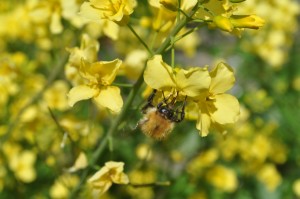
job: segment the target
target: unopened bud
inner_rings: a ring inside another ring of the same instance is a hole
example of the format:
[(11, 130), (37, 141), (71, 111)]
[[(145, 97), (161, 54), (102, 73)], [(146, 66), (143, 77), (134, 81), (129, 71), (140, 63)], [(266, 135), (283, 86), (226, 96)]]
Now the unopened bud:
[(265, 22), (263, 19), (255, 15), (233, 15), (230, 17), (230, 21), (232, 25), (236, 28), (244, 28), (257, 29), (263, 26)]
[(215, 25), (219, 28), (225, 31), (231, 32), (233, 29), (234, 28), (232, 24), (231, 25), (231, 21), (228, 18), (221, 15), (217, 15), (219, 16), (215, 16), (213, 19)]

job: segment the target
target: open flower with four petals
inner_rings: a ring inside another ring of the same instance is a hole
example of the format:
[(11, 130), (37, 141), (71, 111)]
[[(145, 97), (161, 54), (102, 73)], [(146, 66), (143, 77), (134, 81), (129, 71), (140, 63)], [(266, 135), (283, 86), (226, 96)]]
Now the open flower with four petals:
[(107, 19), (116, 23), (120, 25), (126, 25), (128, 21), (129, 17), (133, 12), (134, 7), (138, 4), (135, 0), (91, 0), (88, 2), (84, 2), (81, 7), (80, 10), (80, 14), (85, 17), (96, 21), (99, 20), (103, 19)]
[(235, 123), (238, 119), (240, 111), (239, 104), (238, 100), (234, 96), (224, 93), (233, 87), (235, 80), (232, 68), (228, 65), (222, 62), (220, 62), (210, 73), (211, 78), (211, 82), (209, 88), (201, 98), (197, 102), (199, 109), (199, 116), (196, 127), (201, 131), (201, 135), (205, 136), (209, 133), (209, 129), (212, 124), (219, 131), (223, 132), (222, 126)]
[(106, 192), (112, 185), (113, 183), (118, 184), (127, 184), (129, 183), (129, 179), (127, 175), (123, 172), (124, 167), (124, 163), (122, 162), (118, 162), (110, 161), (105, 163), (105, 166), (104, 166), (90, 178), (89, 177), (88, 183), (90, 183), (95, 194), (99, 196)]
[(120, 93), (120, 89), (115, 86), (111, 86), (112, 82), (113, 82), (122, 63), (122, 60), (116, 59), (112, 61), (100, 61), (92, 63), (87, 62), (83, 60), (81, 65), (79, 69), (79, 73), (85, 81), (85, 83), (74, 87), (69, 91), (68, 96), (68, 101), (70, 106), (72, 106), (77, 102), (82, 100), (91, 99), (100, 107), (105, 107), (113, 112), (118, 113), (121, 109), (123, 105), (123, 101)]

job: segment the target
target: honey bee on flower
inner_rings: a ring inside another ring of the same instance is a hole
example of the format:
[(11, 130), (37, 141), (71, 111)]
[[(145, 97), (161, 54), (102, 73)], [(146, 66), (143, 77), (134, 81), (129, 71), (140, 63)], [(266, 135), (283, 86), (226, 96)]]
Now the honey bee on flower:
[[(196, 104), (197, 110), (193, 110), (198, 115), (197, 128), (202, 136), (206, 136), (211, 125), (220, 129), (225, 125), (236, 122), (239, 115), (239, 104), (234, 96), (223, 93), (231, 88), (235, 80), (233, 74), (231, 67), (224, 63), (219, 63), (210, 73), (206, 67), (192, 67), (187, 70), (180, 68), (172, 68), (162, 60), (161, 55), (156, 55), (147, 62), (147, 66), (144, 73), (144, 79), (147, 85), (155, 90), (148, 98), (148, 100), (142, 111), (144, 115), (143, 119), (138, 123), (143, 133), (155, 139), (161, 140), (167, 137), (173, 129), (175, 124), (184, 120), (185, 116), (185, 108), (188, 103)], [(162, 98), (154, 105), (153, 100), (158, 91), (162, 94)], [(170, 93), (166, 98), (165, 93)]]
[[(209, 87), (210, 79), (207, 68), (190, 68), (189, 70), (179, 69), (174, 69), (165, 63), (162, 59), (161, 55), (156, 55), (147, 62), (147, 67), (144, 73), (144, 79), (148, 86), (154, 89), (153, 93), (149, 96), (146, 104), (143, 108), (144, 117), (138, 124), (143, 132), (144, 133), (152, 138), (160, 140), (165, 138), (170, 134), (173, 129), (175, 124), (184, 120), (185, 116), (185, 108), (188, 98), (195, 97), (201, 94)], [(157, 93), (161, 93), (162, 99), (158, 100), (158, 103), (154, 104), (153, 100)], [(168, 93), (167, 97), (164, 93)]]
[[(169, 97), (164, 99), (155, 106), (153, 104), (153, 100), (158, 90), (153, 90), (152, 94), (148, 97), (147, 104), (143, 107), (142, 111), (144, 115), (143, 119), (139, 122), (141, 129), (145, 134), (155, 139), (160, 140), (164, 139), (170, 134), (174, 127), (174, 124), (183, 121), (185, 116), (185, 109), (186, 99), (182, 102), (180, 102), (180, 105), (176, 105), (177, 96), (169, 95)], [(162, 93), (163, 97), (165, 95)]]

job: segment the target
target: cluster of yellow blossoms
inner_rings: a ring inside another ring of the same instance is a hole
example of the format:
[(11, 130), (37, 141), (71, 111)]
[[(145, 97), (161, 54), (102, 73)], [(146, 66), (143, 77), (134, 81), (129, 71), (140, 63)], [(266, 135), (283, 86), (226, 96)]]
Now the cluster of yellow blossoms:
[[(108, 197), (107, 192), (114, 183), (128, 185), (124, 193), (136, 198), (153, 198), (155, 193), (148, 187), (155, 186), (167, 186), (171, 183), (155, 175), (159, 164), (150, 169), (142, 164), (154, 158), (160, 162), (163, 158), (155, 155), (148, 145), (138, 146), (136, 158), (141, 162), (141, 166), (133, 167), (128, 175), (124, 173), (124, 162), (106, 161), (114, 156), (106, 156), (105, 149), (112, 153), (117, 150), (122, 154), (114, 159), (120, 159), (134, 152), (126, 145), (140, 143), (140, 137), (135, 135), (130, 138), (137, 137), (136, 142), (128, 139), (125, 145), (122, 138), (114, 140), (116, 132), (129, 128), (141, 108), (132, 103), (142, 104), (145, 100), (140, 92), (143, 88), (145, 93), (152, 89), (161, 94), (152, 106), (167, 106), (172, 114), (179, 113), (177, 109), (168, 105), (168, 99), (184, 104), (181, 114), (187, 119), (196, 120), (196, 128), (191, 129), (205, 137), (214, 129), (221, 132), (222, 139), (228, 129), (233, 132), (226, 142), (221, 142), (218, 138), (213, 149), (206, 149), (197, 157), (188, 156), (185, 161), (187, 175), (193, 175), (195, 181), (201, 178), (226, 193), (236, 191), (238, 183), (235, 171), (218, 163), (218, 158), (229, 162), (235, 156), (241, 159), (244, 169), (243, 174), (254, 174), (257, 179), (266, 185), (269, 190), (273, 190), (281, 183), (281, 177), (274, 165), (286, 162), (286, 149), (280, 142), (268, 139), (268, 135), (251, 135), (256, 129), (244, 129), (243, 134), (239, 134), (239, 128), (246, 128), (244, 123), (239, 123), (234, 127), (229, 127), (238, 121), (240, 114), (240, 104), (233, 94), (225, 93), (232, 89), (235, 83), (234, 69), (222, 60), (212, 67), (203, 62), (192, 66), (181, 66), (180, 61), (176, 60), (177, 50), (183, 51), (185, 56), (190, 57), (194, 55), (200, 42), (198, 30), (203, 27), (215, 28), (230, 34), (240, 36), (245, 29), (259, 29), (265, 24), (264, 20), (247, 9), (248, 3), (242, 8), (243, 0), (150, 0), (146, 1), (126, 0), (51, 0), (47, 1), (26, 0), (15, 6), (14, 1), (3, 3), (0, 16), (0, 108), (0, 129), (1, 143), (0, 164), (0, 191), (7, 189), (12, 190), (20, 182), (28, 184), (45, 178), (39, 174), (44, 172), (51, 188), (38, 193), (37, 198), (43, 198), (43, 193), (53, 198), (79, 197), (91, 198)], [(171, 160), (177, 163), (184, 159), (181, 152), (171, 151)], [(272, 38), (279, 38), (274, 49), (287, 41), (277, 32)], [(267, 44), (259, 48), (260, 56), (265, 57)], [(270, 64), (275, 65), (282, 64), (281, 60), (271, 60)], [(57, 175), (55, 179), (46, 173), (50, 170)], [(299, 12), (296, 3), (293, 10), (293, 16)], [(21, 195), (27, 195), (21, 187), (17, 192)], [(164, 115), (164, 119), (173, 121), (174, 117)], [(274, 149), (278, 154), (273, 153), (270, 146), (276, 142)], [(122, 149), (114, 149), (114, 142), (118, 145)], [(80, 179), (76, 173), (83, 172)], [(193, 138), (186, 134), (186, 140)], [(239, 141), (243, 142), (243, 147), (239, 145)], [(105, 165), (99, 169), (98, 164)], [(299, 184), (295, 183), (296, 191)], [(204, 196), (199, 191), (198, 196)]]
[(273, 0), (266, 2), (255, 0), (247, 1), (239, 7), (239, 12), (245, 12), (250, 13), (255, 12), (260, 16), (268, 19), (266, 25), (259, 31), (255, 31), (249, 32), (249, 36), (251, 36), (251, 41), (247, 39), (242, 39), (242, 47), (247, 50), (255, 53), (271, 66), (276, 69), (281, 68), (284, 63), (286, 62), (290, 48), (293, 43), (293, 39), (298, 29), (297, 17), (300, 13), (300, 7), (298, 2), (292, 0), (288, 0), (284, 2), (280, 0)]

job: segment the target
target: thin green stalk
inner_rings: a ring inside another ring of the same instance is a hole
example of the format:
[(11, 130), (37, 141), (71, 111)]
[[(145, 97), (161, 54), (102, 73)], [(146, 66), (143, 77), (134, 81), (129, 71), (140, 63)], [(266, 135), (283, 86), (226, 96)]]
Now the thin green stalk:
[(182, 13), (184, 16), (189, 17), (183, 10), (179, 8), (178, 11), (178, 13)]
[(175, 43), (182, 39), (191, 33), (198, 30), (201, 26), (198, 26), (194, 28), (189, 30), (190, 31), (185, 32), (184, 34), (179, 36), (173, 39), (175, 40), (171, 41), (173, 42), (171, 45), (166, 48), (166, 50), (168, 50), (172, 48), (173, 49)]
[(130, 24), (127, 24), (128, 27), (131, 31), (137, 38), (146, 49), (148, 52), (151, 57), (153, 54), (153, 53), (148, 46), (143, 40), (136, 32)]
[(155, 44), (158, 33), (156, 30), (153, 35), (153, 39), (152, 37), (150, 48), (153, 49), (154, 45)]
[(174, 37), (172, 37), (171, 40), (171, 48), (172, 46), (171, 51), (171, 67), (174, 68), (175, 62), (175, 50), (174, 45), (175, 41), (174, 43)]
[(67, 137), (73, 145), (74, 143), (74, 142), (69, 133), (63, 128), (54, 114), (51, 108), (49, 107), (48, 106), (48, 110), (57, 127), (58, 127), (58, 130), (62, 133), (63, 137), (65, 135), (67, 135)]
[(134, 86), (131, 84), (117, 83), (112, 83), (113, 86), (124, 87), (128, 88), (132, 88)]
[(137, 184), (131, 183), (127, 185), (130, 185), (136, 188), (148, 187), (163, 186), (170, 186), (171, 182), (170, 184), (170, 181), (164, 181), (160, 182), (156, 182), (143, 184)]

